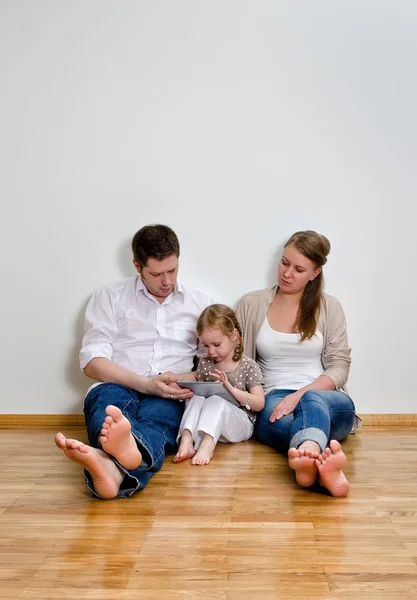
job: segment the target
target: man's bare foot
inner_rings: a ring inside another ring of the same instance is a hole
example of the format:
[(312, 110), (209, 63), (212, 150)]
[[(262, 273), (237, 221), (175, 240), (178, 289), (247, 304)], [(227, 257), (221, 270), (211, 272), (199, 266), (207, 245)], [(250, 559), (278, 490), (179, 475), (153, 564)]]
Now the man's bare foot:
[(186, 459), (191, 458), (196, 454), (193, 443), (193, 439), (190, 430), (184, 429), (183, 434), (182, 432), (180, 444), (177, 454), (173, 458), (173, 462), (176, 463), (180, 462)]
[(329, 444), (330, 448), (326, 448), (315, 461), (318, 470), (319, 482), (322, 486), (328, 489), (333, 496), (347, 496), (350, 490), (350, 486), (342, 470), (346, 462), (346, 457), (342, 450), (339, 441), (333, 440)]
[(120, 465), (129, 470), (134, 470), (142, 463), (142, 457), (135, 440), (131, 432), (131, 425), (129, 421), (123, 414), (120, 409), (112, 405), (108, 405), (105, 410), (107, 416), (103, 423), (100, 436), (99, 441), (104, 451), (116, 458)]
[(94, 448), (74, 439), (68, 439), (61, 433), (57, 433), (55, 437), (55, 443), (66, 455), (69, 458), (80, 465), (90, 473), (96, 493), (102, 497), (108, 499), (114, 498), (118, 494), (120, 486), (124, 478), (124, 473), (120, 471), (114, 462), (103, 451)]
[(295, 470), (296, 482), (303, 487), (308, 487), (314, 484), (317, 476), (317, 471), (316, 460), (320, 454), (311, 449), (300, 446), (298, 449), (294, 448), (290, 448), (288, 452), (288, 462), (290, 467)]
[(206, 434), (203, 439), (196, 454), (192, 459), (191, 464), (194, 465), (205, 465), (209, 464), (213, 456), (215, 446), (214, 439), (210, 435)]

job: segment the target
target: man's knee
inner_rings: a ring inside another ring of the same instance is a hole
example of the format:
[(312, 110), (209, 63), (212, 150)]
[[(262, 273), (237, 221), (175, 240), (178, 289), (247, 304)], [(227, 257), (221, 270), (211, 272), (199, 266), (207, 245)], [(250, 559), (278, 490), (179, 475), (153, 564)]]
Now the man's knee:
[(120, 405), (127, 402), (134, 397), (135, 392), (128, 387), (114, 383), (101, 383), (101, 384), (93, 388), (87, 395), (84, 401), (84, 413), (90, 412), (93, 408), (106, 406), (112, 404), (116, 404), (120, 409)]

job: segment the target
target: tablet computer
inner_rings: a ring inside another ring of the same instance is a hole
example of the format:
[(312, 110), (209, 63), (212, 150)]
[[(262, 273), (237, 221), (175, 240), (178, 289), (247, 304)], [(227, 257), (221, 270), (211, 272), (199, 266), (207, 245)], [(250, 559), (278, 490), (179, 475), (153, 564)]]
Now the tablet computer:
[(197, 395), (203, 396), (207, 398), (213, 395), (217, 395), (234, 404), (239, 406), (240, 404), (222, 382), (217, 382), (177, 381), (177, 386), (190, 389)]

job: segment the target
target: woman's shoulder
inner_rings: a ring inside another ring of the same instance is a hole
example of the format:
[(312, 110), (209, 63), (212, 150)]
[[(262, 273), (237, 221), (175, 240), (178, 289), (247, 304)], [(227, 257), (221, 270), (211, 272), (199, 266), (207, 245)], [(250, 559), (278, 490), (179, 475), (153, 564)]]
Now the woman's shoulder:
[(343, 309), (342, 306), (340, 302), (337, 298), (326, 293), (324, 293), (323, 296), (323, 303), (325, 308), (327, 312), (337, 312), (342, 311), (343, 313)]
[(251, 291), (243, 295), (239, 301), (239, 305), (242, 304), (248, 305), (249, 304), (268, 299), (271, 295), (272, 299), (275, 294), (277, 285), (276, 285), (271, 288), (264, 288), (256, 290)]

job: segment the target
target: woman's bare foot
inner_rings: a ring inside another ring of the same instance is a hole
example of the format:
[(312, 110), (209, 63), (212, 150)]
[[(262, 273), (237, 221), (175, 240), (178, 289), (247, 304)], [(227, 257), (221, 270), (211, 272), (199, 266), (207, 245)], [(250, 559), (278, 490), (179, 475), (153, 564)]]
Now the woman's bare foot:
[(115, 457), (119, 464), (128, 470), (134, 470), (142, 463), (142, 457), (135, 440), (131, 432), (131, 425), (129, 421), (123, 414), (120, 409), (112, 405), (108, 405), (105, 410), (107, 416), (103, 423), (99, 440), (102, 447), (105, 452)]
[(350, 486), (342, 470), (346, 462), (346, 457), (342, 450), (339, 441), (333, 440), (329, 444), (330, 448), (326, 448), (315, 461), (317, 466), (319, 478), (319, 483), (328, 490), (334, 496), (347, 496), (350, 490)]
[(120, 486), (124, 478), (124, 473), (120, 471), (114, 462), (103, 452), (74, 439), (68, 439), (61, 433), (57, 433), (55, 437), (55, 442), (57, 447), (64, 451), (67, 457), (80, 465), (90, 473), (96, 493), (102, 497), (108, 499), (114, 498), (118, 494)]
[(180, 445), (177, 453), (173, 458), (173, 462), (176, 463), (180, 462), (186, 459), (191, 458), (196, 454), (196, 450), (194, 448), (192, 435), (189, 429), (184, 429), (182, 433), (181, 438)]
[(290, 448), (288, 452), (288, 462), (290, 467), (295, 470), (296, 482), (303, 487), (308, 487), (314, 484), (317, 476), (317, 471), (316, 460), (319, 456), (319, 452), (315, 451), (315, 448), (306, 446), (306, 448), (303, 443), (298, 449), (294, 448)]
[(196, 454), (192, 459), (191, 464), (194, 465), (204, 465), (209, 464), (213, 456), (215, 446), (214, 439), (210, 435), (206, 434), (203, 439)]

